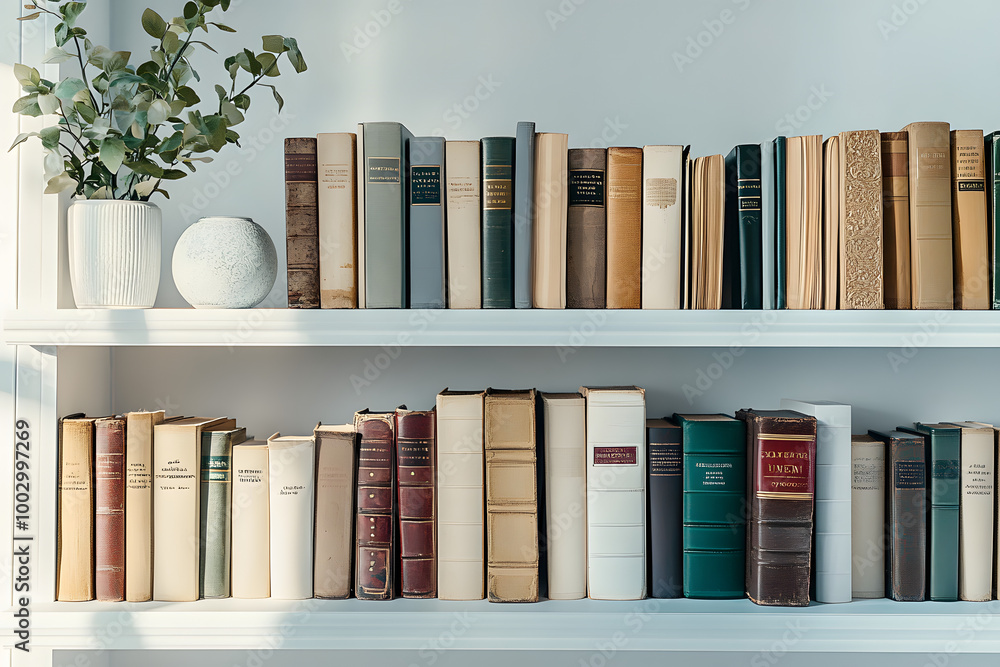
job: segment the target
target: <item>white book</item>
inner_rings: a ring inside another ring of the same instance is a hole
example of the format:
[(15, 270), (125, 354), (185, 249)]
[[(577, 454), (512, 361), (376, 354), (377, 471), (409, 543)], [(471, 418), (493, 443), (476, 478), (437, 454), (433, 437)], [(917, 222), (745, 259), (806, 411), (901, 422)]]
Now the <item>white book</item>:
[(356, 137), (355, 133), (319, 133), (317, 137), (319, 263), (320, 303), (322, 308), (357, 308), (357, 285), (356, 262), (357, 240)]
[(447, 304), (449, 308), (462, 309), (476, 309), (481, 308), (481, 159), (480, 141), (445, 141), (446, 210)]
[(152, 477), (151, 470), (154, 426), (164, 421), (165, 413), (161, 410), (150, 412), (131, 412), (126, 415), (125, 514), (125, 600), (131, 602), (149, 601), (152, 595)]
[(762, 244), (763, 294), (762, 305), (765, 310), (774, 309), (776, 305), (776, 203), (775, 180), (774, 141), (767, 141), (760, 144), (761, 152), (761, 184)]
[(586, 514), (587, 494), (586, 471), (586, 401), (580, 393), (566, 394), (543, 394), (545, 490), (546, 532), (546, 551), (548, 559), (548, 599), (579, 599), (587, 596), (587, 519)]
[(313, 549), (315, 442), (313, 436), (282, 436), (275, 434), (268, 439), (269, 490), (270, 592), (272, 598), (285, 599), (305, 599), (313, 597)]
[(269, 477), (268, 451), (266, 441), (248, 440), (233, 447), (232, 462), (232, 534), (231, 587), (232, 597), (245, 599), (266, 598), (270, 596)]
[(975, 422), (955, 422), (954, 425), (962, 428), (960, 457), (961, 471), (959, 594), (960, 600), (975, 601), (989, 601), (992, 597), (995, 527), (995, 432), (992, 425)]
[(852, 597), (857, 598), (885, 598), (885, 529), (884, 525), (885, 509), (885, 442), (867, 435), (854, 435), (852, 439), (852, 486), (851, 501), (852, 523)]
[(438, 598), (449, 600), (475, 600), (484, 598), (484, 437), (483, 430), (484, 408), (484, 393), (451, 391), (446, 389), (437, 396), (437, 518)]
[(681, 218), (683, 146), (643, 146), (642, 235), (641, 305), (643, 309), (679, 309), (681, 305), (681, 257), (682, 239)]
[(533, 268), (532, 274), (533, 308), (562, 309), (566, 307), (566, 256), (568, 201), (568, 135), (560, 133), (535, 133), (534, 193)]
[(365, 198), (364, 194), (365, 174), (364, 145), (364, 124), (360, 122), (357, 126), (356, 141), (356, 154), (355, 158), (356, 174), (355, 182), (356, 188), (357, 224), (356, 250), (357, 266), (357, 282), (358, 308), (366, 308), (365, 240)]
[(815, 548), (814, 565), (817, 601), (825, 603), (851, 602), (852, 597), (852, 518), (851, 513), (852, 477), (851, 406), (829, 401), (803, 401), (782, 399), (780, 407), (813, 416), (817, 419), (815, 497)]
[(592, 599), (621, 600), (638, 600), (646, 596), (646, 454), (644, 390), (637, 387), (581, 388), (587, 402), (587, 542), (588, 596)]

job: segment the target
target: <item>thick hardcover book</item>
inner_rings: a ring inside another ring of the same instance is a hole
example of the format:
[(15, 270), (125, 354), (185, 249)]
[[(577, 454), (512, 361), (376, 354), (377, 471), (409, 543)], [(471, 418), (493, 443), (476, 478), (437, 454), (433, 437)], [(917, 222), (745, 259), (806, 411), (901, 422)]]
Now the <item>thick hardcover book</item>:
[(435, 444), (436, 410), (424, 411), (410, 411), (401, 409), (396, 412), (397, 471), (399, 512), (399, 547), (401, 562), (401, 596), (407, 598), (434, 598), (437, 594), (437, 576), (435, 520), (435, 467), (436, 459)]
[(486, 137), (481, 140), (482, 154), (482, 308), (513, 308), (513, 262), (514, 241), (513, 218), (513, 167), (515, 139), (511, 137)]
[(885, 485), (885, 442), (868, 435), (855, 435), (851, 437), (852, 471), (851, 505), (852, 597), (865, 599), (885, 597), (885, 525), (884, 521), (886, 504)]
[(409, 268), (409, 308), (444, 308), (446, 287), (445, 254), (445, 140), (441, 137), (415, 137), (410, 140), (409, 157), (409, 242), (408, 246)]
[(623, 600), (639, 600), (646, 596), (646, 458), (645, 409), (644, 390), (637, 387), (597, 387), (581, 389), (587, 401), (587, 525), (588, 597), (592, 599)]
[(775, 272), (776, 288), (775, 309), (787, 309), (786, 288), (786, 269), (787, 235), (786, 231), (787, 219), (787, 203), (786, 199), (787, 189), (787, 158), (786, 154), (787, 138), (779, 135), (774, 141), (775, 180), (774, 185), (776, 201), (775, 211), (776, 215), (775, 256), (776, 267)]
[(641, 308), (646, 309), (677, 309), (681, 308), (682, 266), (682, 253), (681, 194), (683, 190), (684, 146), (644, 146), (642, 150), (642, 201)]
[(538, 133), (536, 137), (534, 177), (535, 181), (535, 210), (533, 244), (533, 308), (561, 309), (566, 307), (567, 204), (568, 200), (567, 167), (568, 135), (559, 133)]
[(445, 165), (447, 185), (446, 227), (447, 231), (447, 302), (450, 309), (479, 309), (482, 303), (481, 238), (481, 221), (482, 211), (480, 186), (481, 172), (480, 141), (447, 141), (445, 145)]
[(675, 414), (674, 419), (682, 428), (683, 494), (682, 502), (683, 592), (686, 598), (741, 598), (745, 596), (746, 556), (746, 530), (747, 442), (745, 424), (741, 421), (722, 414), (694, 415)]
[(357, 246), (358, 222), (356, 175), (357, 135), (353, 133), (322, 133), (317, 135), (319, 267), (320, 304), (322, 308), (358, 308)]
[(852, 597), (852, 477), (851, 406), (828, 401), (805, 401), (782, 399), (780, 407), (813, 416), (817, 419), (817, 433), (815, 475), (815, 530), (813, 568), (814, 600), (825, 603), (851, 602)]
[(84, 601), (94, 599), (94, 485), (95, 419), (85, 417), (81, 414), (74, 414), (60, 420), (57, 541), (56, 601)]
[(573, 308), (602, 309), (606, 307), (607, 264), (606, 191), (606, 166), (607, 150), (600, 148), (585, 148), (568, 150), (568, 183), (566, 307)]
[(266, 441), (246, 440), (232, 448), (232, 489), (233, 499), (232, 524), (231, 593), (234, 598), (256, 599), (270, 597), (269, 476), (268, 449)]
[(906, 132), (882, 132), (881, 138), (882, 195), (883, 213), (883, 266), (885, 305), (887, 309), (912, 309), (911, 274), (908, 136)]
[(535, 206), (535, 145), (536, 139), (534, 122), (523, 121), (517, 123), (515, 140), (514, 195), (513, 213), (514, 219), (514, 299), (515, 307), (520, 309), (532, 307), (532, 276)]
[(942, 122), (920, 122), (907, 125), (904, 129), (908, 136), (908, 162), (912, 308), (917, 309), (952, 309), (954, 305), (954, 290), (951, 182), (952, 178), (949, 124)]
[(722, 154), (697, 158), (693, 162), (691, 181), (691, 205), (689, 266), (690, 284), (689, 306), (694, 309), (718, 309), (722, 307), (723, 291), (723, 269), (725, 226), (725, 164)]
[(996, 232), (998, 204), (1000, 200), (1000, 140), (1000, 133), (995, 132), (986, 136), (984, 140), (984, 151), (986, 163), (985, 173), (987, 192), (987, 228), (990, 260), (991, 301), (992, 309), (1000, 309), (1000, 246)]
[(743, 409), (735, 415), (747, 424), (748, 482), (749, 510), (747, 536), (747, 595), (755, 604), (777, 606), (808, 606), (810, 598), (810, 569), (813, 529), (817, 423), (814, 417), (790, 410), (763, 410)]
[(881, 144), (879, 132), (875, 130), (841, 132), (839, 139), (840, 228), (839, 264), (839, 308), (844, 309), (882, 309), (884, 305), (884, 283), (882, 190), (883, 186)]
[(994, 445), (995, 431), (991, 425), (977, 422), (956, 422), (955, 426), (961, 429), (961, 466), (959, 599), (970, 601), (986, 601), (992, 598), (992, 592), (995, 528), (995, 473), (996, 453)]
[(408, 150), (412, 135), (403, 125), (393, 122), (364, 123), (365, 178), (364, 182), (365, 296), (367, 308), (406, 308), (408, 292), (407, 280), (409, 271), (407, 247), (408, 229), (406, 183)]
[(769, 310), (775, 308), (776, 295), (775, 291), (776, 227), (776, 203), (775, 180), (776, 176), (774, 160), (774, 141), (768, 141), (760, 144), (761, 157), (762, 231), (762, 307)]
[(544, 440), (545, 504), (545, 550), (547, 557), (548, 599), (581, 599), (587, 596), (586, 505), (586, 406), (584, 397), (578, 393), (558, 394), (546, 393), (542, 395)]
[(885, 558), (885, 596), (899, 601), (924, 601), (926, 596), (926, 497), (927, 493), (924, 436), (898, 430), (883, 432), (870, 430), (869, 434), (885, 443), (885, 534), (884, 538)]
[[(822, 228), (822, 309), (836, 309), (838, 305), (840, 239), (839, 237), (842, 223), (841, 194), (841, 152), (840, 148), (841, 138), (837, 136), (830, 136), (823, 143)], [(865, 200), (865, 205), (870, 206), (869, 200)], [(881, 227), (881, 219), (879, 215), (879, 222)]]
[(355, 427), (360, 437), (357, 481), (356, 558), (355, 594), (358, 599), (385, 600), (395, 598), (398, 565), (396, 513), (394, 494), (396, 465), (395, 460), (395, 412), (373, 413), (366, 409), (355, 414)]
[(95, 595), (98, 601), (124, 601), (125, 515), (125, 419), (113, 417), (98, 419), (95, 423)]
[(475, 600), (484, 598), (484, 483), (483, 420), (484, 393), (480, 391), (450, 391), (446, 389), (437, 396), (437, 491), (438, 497), (437, 520), (438, 592), (439, 599), (460, 600)]
[(154, 426), (165, 419), (164, 411), (134, 412), (126, 414), (125, 497), (125, 600), (133, 602), (150, 600), (152, 595), (152, 513), (151, 464)]
[(642, 221), (642, 149), (634, 147), (609, 147), (607, 154), (607, 308), (618, 309), (637, 309), (641, 307)]
[(759, 144), (735, 146), (725, 159), (726, 179), (725, 208), (726, 212), (723, 269), (723, 308), (759, 309), (763, 308), (762, 233), (762, 217), (761, 154)]
[(787, 138), (786, 148), (786, 303), (788, 309), (819, 309), (822, 304), (822, 245), (821, 230), (822, 178), (822, 135)]
[(313, 530), (315, 499), (315, 439), (311, 436), (282, 436), (276, 433), (268, 439), (270, 539), (270, 594), (272, 598), (297, 600), (313, 597), (313, 559), (314, 549)]
[(286, 243), (288, 302), (290, 308), (320, 308), (319, 279), (319, 232), (317, 154), (317, 143), (315, 138), (286, 138), (284, 144), (286, 225)]
[(648, 419), (646, 423), (648, 486), (647, 512), (649, 527), (648, 551), (650, 596), (654, 598), (680, 598), (683, 592), (682, 561), (683, 556), (682, 525), (682, 429), (677, 423), (662, 419)]
[(316, 446), (316, 506), (314, 527), (315, 543), (313, 585), (315, 598), (344, 599), (350, 597), (352, 586), (352, 577), (357, 459), (357, 434), (353, 425), (319, 425), (313, 430)]
[(901, 427), (897, 430), (925, 436), (925, 469), (929, 472), (927, 488), (927, 599), (938, 601), (953, 601), (958, 599), (961, 478), (960, 471), (961, 439), (961, 429), (950, 424), (917, 424), (912, 429)]
[(951, 143), (953, 238), (955, 309), (990, 309), (990, 248), (987, 228), (986, 167), (983, 130), (953, 130), (950, 135)]
[(201, 432), (200, 500), (200, 541), (199, 578), (200, 598), (225, 598), (230, 596), (231, 553), (232, 461), (232, 447), (246, 439), (246, 429), (209, 428)]

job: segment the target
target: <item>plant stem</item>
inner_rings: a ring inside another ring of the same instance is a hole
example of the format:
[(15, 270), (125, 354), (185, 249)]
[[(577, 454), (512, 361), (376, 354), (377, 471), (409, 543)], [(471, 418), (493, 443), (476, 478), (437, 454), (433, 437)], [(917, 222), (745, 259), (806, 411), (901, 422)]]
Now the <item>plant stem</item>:
[(263, 79), (273, 68), (277, 66), (278, 61), (277, 56), (274, 62), (258, 76), (251, 81), (247, 86), (236, 95), (231, 97), (231, 100), (244, 94)]
[(86, 72), (86, 65), (82, 57), (83, 49), (78, 37), (74, 35), (73, 39), (77, 49), (77, 58), (80, 65), (81, 73), (81, 77), (87, 90), (95, 110), (99, 113), (103, 111), (103, 104), (99, 106), (97, 101), (91, 89)]

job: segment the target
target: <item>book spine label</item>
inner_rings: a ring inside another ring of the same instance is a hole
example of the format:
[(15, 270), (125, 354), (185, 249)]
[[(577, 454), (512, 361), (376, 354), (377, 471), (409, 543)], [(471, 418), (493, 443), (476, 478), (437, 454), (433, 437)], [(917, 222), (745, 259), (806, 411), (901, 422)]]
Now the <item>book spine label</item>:
[(792, 499), (811, 499), (814, 492), (815, 439), (787, 439), (783, 437), (767, 438), (762, 435), (757, 439), (758, 457), (755, 480), (757, 498)]
[(682, 448), (680, 440), (681, 430), (677, 428), (648, 428), (648, 509), (650, 528), (649, 558), (651, 565), (651, 595), (655, 598), (676, 598), (682, 595), (682, 525), (680, 509), (682, 505)]
[(600, 309), (606, 306), (607, 251), (606, 230), (606, 151), (602, 149), (571, 149), (568, 153), (568, 169), (567, 255), (566, 308), (581, 308)]
[(435, 542), (435, 496), (434, 489), (436, 453), (434, 449), (436, 412), (397, 413), (397, 466), (401, 571), (401, 596), (412, 598), (433, 598), (437, 596), (437, 568)]
[(224, 598), (230, 596), (231, 509), (231, 437), (219, 433), (203, 433), (202, 438), (202, 451), (200, 475), (201, 485), (201, 509), (200, 592), (202, 598)]
[(96, 573), (95, 579), (96, 596), (99, 601), (124, 601), (125, 529), (125, 421), (120, 419), (99, 420), (96, 425), (96, 494), (95, 527)]
[(286, 251), (288, 275), (288, 304), (290, 308), (320, 308), (319, 279), (319, 234), (317, 152), (315, 138), (286, 138), (285, 143)]
[(393, 500), (393, 489), (395, 465), (394, 446), (395, 434), (392, 416), (359, 415), (356, 424), (360, 439), (358, 474), (356, 531), (357, 549), (356, 594), (359, 599), (382, 600), (395, 597), (396, 568), (395, 563), (395, 504)]
[(482, 308), (513, 308), (513, 249), (514, 237), (512, 208), (513, 204), (513, 138), (496, 137), (482, 139), (483, 173), (482, 178)]
[(354, 434), (339, 434), (335, 437), (318, 432), (316, 440), (317, 456), (316, 509), (315, 522), (314, 595), (319, 598), (332, 599), (344, 599), (350, 597), (352, 578), (351, 566), (353, 553), (355, 476), (356, 467)]
[(534, 231), (535, 207), (534, 189), (535, 185), (535, 122), (517, 122), (515, 143), (514, 196), (514, 308), (532, 308), (532, 251)]

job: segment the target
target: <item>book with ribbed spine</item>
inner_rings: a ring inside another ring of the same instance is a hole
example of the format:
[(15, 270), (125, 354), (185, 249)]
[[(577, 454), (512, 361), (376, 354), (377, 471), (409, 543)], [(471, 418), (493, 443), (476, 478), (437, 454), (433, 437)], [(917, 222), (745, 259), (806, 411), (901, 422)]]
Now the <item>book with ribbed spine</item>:
[(209, 428), (201, 432), (200, 500), (200, 539), (199, 578), (200, 598), (225, 598), (230, 596), (231, 553), (232, 464), (232, 446), (246, 440), (246, 428), (220, 429)]
[(150, 600), (152, 595), (152, 514), (152, 485), (151, 466), (154, 426), (166, 418), (163, 410), (148, 412), (131, 412), (126, 414), (125, 497), (125, 600), (133, 602)]
[(725, 233), (723, 267), (723, 308), (758, 309), (763, 308), (762, 233), (762, 213), (761, 154), (759, 145), (748, 144), (735, 146), (725, 159), (726, 184), (725, 207)]
[(567, 211), (568, 197), (567, 168), (568, 134), (544, 132), (536, 134), (534, 179), (535, 183), (534, 203), (535, 207), (533, 246), (533, 267), (532, 272), (533, 308), (561, 309), (566, 307), (566, 287)]
[(95, 598), (100, 601), (124, 601), (125, 552), (125, 418), (109, 417), (96, 420), (95, 426)]
[(286, 248), (288, 295), (288, 308), (320, 308), (319, 277), (319, 233), (317, 151), (317, 140), (313, 137), (301, 138), (286, 138), (284, 145), (286, 227)]
[(315, 597), (326, 599), (347, 599), (351, 594), (353, 556), (357, 449), (357, 434), (353, 425), (328, 425), (318, 424), (314, 430), (316, 453), (316, 504), (314, 530), (313, 588)]
[(683, 590), (682, 563), (683, 556), (682, 519), (683, 490), (682, 485), (682, 428), (675, 422), (663, 419), (646, 419), (648, 465), (647, 508), (649, 531), (647, 559), (649, 563), (650, 596), (654, 598), (677, 598), (682, 596)]
[(447, 141), (445, 145), (447, 245), (447, 302), (450, 309), (478, 309), (482, 306), (481, 199), (481, 166), (480, 141)]
[(399, 560), (398, 547), (397, 505), (394, 498), (396, 463), (395, 412), (374, 413), (366, 409), (355, 413), (355, 427), (359, 436), (357, 487), (355, 596), (359, 599), (374, 600), (389, 600), (396, 596)]
[(514, 301), (513, 259), (514, 245), (513, 214), (513, 167), (515, 138), (510, 137), (486, 137), (481, 140), (482, 154), (482, 308), (512, 308)]
[(56, 577), (56, 601), (84, 601), (94, 599), (94, 456), (95, 420), (79, 413), (67, 416), (60, 420), (57, 512)]
[(246, 440), (233, 447), (232, 464), (231, 593), (234, 598), (257, 599), (270, 597), (270, 561), (269, 478), (268, 449), (266, 441), (256, 440)]
[(358, 224), (356, 173), (357, 135), (353, 133), (320, 133), (316, 137), (317, 162), (320, 307), (325, 308), (358, 308), (357, 244)]
[(536, 135), (534, 122), (523, 121), (517, 123), (515, 136), (514, 195), (513, 213), (514, 219), (514, 308), (532, 308), (532, 276), (535, 206), (534, 192), (535, 186), (535, 153)]
[(618, 309), (639, 309), (641, 305), (642, 226), (642, 149), (635, 147), (610, 147), (607, 152), (607, 208), (607, 308)]
[(987, 229), (986, 168), (984, 141), (982, 130), (952, 130), (950, 136), (951, 142), (953, 245), (955, 308), (966, 310), (990, 310), (990, 249)]
[(885, 471), (885, 442), (868, 435), (853, 435), (851, 439), (852, 465), (851, 513), (852, 585), (852, 598), (868, 599), (886, 597), (884, 523), (886, 502)]
[(607, 261), (606, 214), (606, 150), (601, 148), (585, 148), (581, 149), (569, 149), (567, 161), (568, 167), (568, 182), (566, 307), (575, 308), (602, 309), (606, 307)]
[(283, 436), (276, 433), (268, 438), (269, 493), (270, 597), (277, 599), (307, 599), (313, 597), (313, 561), (314, 547), (313, 530), (315, 499), (315, 439), (311, 436)]
[(437, 594), (437, 576), (435, 514), (435, 465), (436, 461), (435, 442), (436, 410), (413, 411), (398, 408), (396, 412), (397, 476), (400, 570), (400, 593), (403, 598), (435, 598)]
[(881, 147), (883, 222), (883, 247), (884, 251), (883, 266), (885, 308), (890, 309), (912, 309), (910, 250), (909, 164), (908, 149), (908, 136), (906, 132), (880, 132)]
[(992, 425), (978, 422), (954, 422), (961, 430), (961, 461), (959, 599), (969, 601), (986, 601), (992, 599), (992, 594), (995, 529), (995, 485), (996, 463), (995, 430)]

